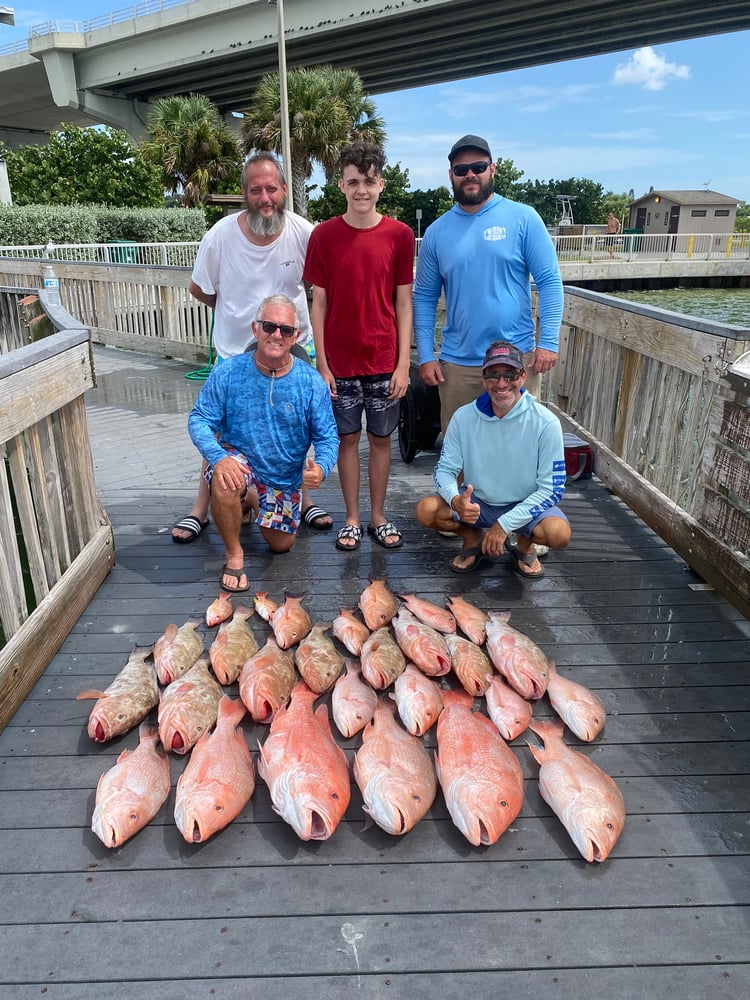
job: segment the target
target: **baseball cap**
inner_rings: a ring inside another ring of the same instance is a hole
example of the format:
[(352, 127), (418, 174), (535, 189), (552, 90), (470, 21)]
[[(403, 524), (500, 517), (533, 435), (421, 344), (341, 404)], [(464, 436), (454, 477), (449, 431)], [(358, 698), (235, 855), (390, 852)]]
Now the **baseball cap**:
[(498, 365), (503, 364), (520, 370), (524, 370), (524, 360), (523, 353), (517, 348), (508, 342), (502, 341), (496, 341), (490, 345), (486, 352), (482, 366), (483, 374), (488, 368)]
[(465, 149), (476, 149), (485, 153), (492, 161), (492, 156), (487, 141), (483, 138), (477, 135), (467, 134), (456, 141), (450, 150), (448, 158), (451, 164), (456, 154)]

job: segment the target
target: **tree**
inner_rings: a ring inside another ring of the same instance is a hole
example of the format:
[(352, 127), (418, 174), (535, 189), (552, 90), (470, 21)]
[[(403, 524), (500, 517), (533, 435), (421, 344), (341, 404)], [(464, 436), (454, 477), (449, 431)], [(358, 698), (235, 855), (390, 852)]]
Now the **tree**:
[(26, 146), (14, 151), (4, 150), (13, 200), (17, 205), (36, 204), (104, 204), (114, 207), (157, 207), (161, 205), (163, 194), (158, 170), (144, 160), (125, 132), (107, 127), (83, 127), (63, 123), (60, 128), (52, 132), (45, 146)]
[[(340, 149), (348, 142), (358, 139), (384, 144), (386, 136), (383, 119), (375, 115), (375, 103), (365, 94), (361, 79), (355, 70), (319, 66), (291, 70), (287, 75), (291, 165), (285, 165), (290, 176), (295, 210), (304, 216), (307, 211), (306, 183), (312, 175), (314, 163), (321, 164), (328, 184), (334, 180)], [(263, 76), (253, 96), (251, 106), (243, 112), (244, 118), (241, 129), (245, 151), (258, 150), (273, 150), (280, 154), (282, 145), (279, 79), (278, 73), (268, 73)]]
[(518, 184), (518, 200), (534, 207), (548, 227), (558, 222), (559, 209), (556, 196), (566, 194), (571, 196), (574, 220), (577, 225), (600, 223), (606, 219), (603, 207), (603, 189), (602, 185), (588, 179), (570, 178), (566, 180), (529, 181)]
[(518, 182), (525, 172), (516, 168), (512, 160), (508, 159), (499, 158), (496, 162), (496, 169), (493, 181), (494, 192), (510, 199), (517, 200), (517, 194), (519, 186)]
[(750, 232), (750, 205), (743, 203), (737, 208), (736, 221), (734, 231), (746, 233)]
[(187, 96), (173, 96), (158, 100), (149, 109), (146, 120), (146, 137), (141, 143), (141, 152), (145, 159), (161, 168), (163, 187), (172, 194), (182, 193), (182, 204), (187, 207), (199, 206), (219, 182), (231, 180), (240, 172), (240, 150), (236, 139), (217, 108), (205, 95), (191, 94)]

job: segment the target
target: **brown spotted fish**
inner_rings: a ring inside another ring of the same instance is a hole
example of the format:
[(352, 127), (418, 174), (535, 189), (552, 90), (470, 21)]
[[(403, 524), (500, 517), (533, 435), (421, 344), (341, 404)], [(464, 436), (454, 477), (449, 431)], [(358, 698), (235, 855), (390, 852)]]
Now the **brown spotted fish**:
[(247, 620), (254, 613), (253, 608), (246, 606), (238, 606), (231, 620), (222, 624), (209, 650), (209, 660), (214, 673), (221, 684), (228, 685), (236, 680), (245, 661), (257, 652), (258, 646), (255, 636), (247, 624)]
[(159, 693), (156, 674), (153, 664), (147, 661), (151, 655), (153, 647), (135, 645), (126, 664), (104, 691), (90, 689), (77, 694), (77, 700), (98, 699), (90, 712), (87, 729), (89, 737), (98, 742), (104, 742), (127, 732), (142, 721), (153, 707), (158, 703)]
[(146, 825), (157, 813), (168, 797), (171, 785), (168, 757), (159, 741), (157, 726), (142, 721), (139, 730), (140, 743), (134, 751), (123, 750), (114, 766), (101, 776), (98, 782), (91, 829), (107, 848), (119, 847)]
[(331, 641), (325, 634), (331, 627), (330, 623), (317, 622), (295, 648), (294, 659), (298, 671), (309, 687), (317, 694), (321, 694), (331, 687), (343, 670), (344, 660)]
[(417, 619), (439, 632), (446, 634), (456, 632), (456, 620), (452, 612), (429, 601), (418, 597), (414, 593), (397, 595), (403, 600), (407, 607)]
[(164, 633), (154, 644), (154, 666), (160, 683), (167, 685), (187, 672), (197, 660), (203, 649), (203, 638), (196, 630), (201, 625), (200, 621), (191, 619), (178, 628), (175, 624), (168, 625)]
[(382, 690), (389, 686), (404, 670), (406, 666), (406, 659), (399, 646), (393, 638), (388, 628), (384, 627), (374, 631), (363, 645), (361, 653), (361, 668), (364, 679), (376, 690)]
[(478, 645), (482, 645), (486, 637), (486, 630), (487, 614), (473, 604), (467, 599), (459, 595), (447, 596), (447, 601), (460, 629), (470, 640)]
[(489, 683), (489, 677), (492, 673), (492, 664), (480, 647), (467, 639), (456, 634), (449, 634), (444, 638), (449, 649), (453, 671), (466, 691), (473, 697), (480, 697), (485, 694)]
[(388, 588), (384, 580), (372, 580), (368, 586), (362, 591), (359, 601), (359, 607), (362, 612), (367, 627), (372, 631), (388, 625), (398, 611), (398, 605), (395, 597)]
[(348, 651), (354, 656), (360, 655), (362, 645), (370, 635), (370, 631), (364, 623), (360, 621), (351, 609), (341, 609), (340, 613), (332, 622), (332, 634), (339, 639)]
[(309, 633), (312, 623), (309, 615), (301, 603), (303, 595), (295, 595), (287, 594), (283, 605), (279, 606), (270, 619), (270, 624), (280, 648), (288, 649), (300, 642)]
[(292, 655), (281, 649), (272, 634), (261, 649), (246, 661), (242, 668), (239, 678), (239, 694), (254, 721), (260, 723), (270, 723), (280, 708), (288, 702), (297, 677), (294, 667)]
[(208, 656), (200, 657), (189, 671), (162, 691), (158, 711), (158, 724), (161, 741), (166, 750), (182, 755), (188, 753), (203, 733), (211, 729), (216, 721), (219, 702), (223, 693), (221, 688), (209, 670)]

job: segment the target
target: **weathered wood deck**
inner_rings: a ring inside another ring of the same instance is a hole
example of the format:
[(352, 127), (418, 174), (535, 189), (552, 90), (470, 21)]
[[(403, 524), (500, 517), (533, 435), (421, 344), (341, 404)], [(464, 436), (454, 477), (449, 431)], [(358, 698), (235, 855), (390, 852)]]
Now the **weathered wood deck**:
[[(423, 454), (408, 468), (395, 458), (388, 513), (405, 529), (406, 545), (388, 554), (365, 539), (357, 554), (336, 552), (331, 534), (303, 530), (291, 555), (270, 557), (254, 531), (248, 534), (253, 589), (306, 591), (312, 617), (329, 620), (341, 606), (353, 606), (369, 577), (385, 577), (395, 592), (415, 591), (436, 601), (460, 590), (484, 608), (511, 608), (512, 624), (531, 635), (565, 672), (598, 691), (610, 714), (604, 735), (584, 751), (617, 779), (627, 803), (628, 824), (610, 859), (599, 867), (585, 863), (537, 791), (536, 766), (521, 737), (517, 751), (527, 777), (526, 801), (517, 822), (492, 848), (473, 849), (451, 823), (440, 794), (428, 818), (400, 840), (364, 824), (356, 785), (347, 816), (329, 842), (304, 844), (273, 812), (262, 781), (241, 817), (206, 845), (187, 846), (173, 823), (173, 794), (154, 821), (121, 849), (107, 852), (89, 828), (96, 781), (136, 733), (102, 746), (88, 740), (85, 725), (92, 703), (73, 700), (80, 690), (110, 682), (134, 643), (152, 643), (168, 624), (201, 615), (216, 593), (223, 552), (214, 528), (188, 547), (173, 545), (168, 530), (190, 505), (199, 462), (185, 432), (185, 415), (200, 384), (184, 381), (185, 366), (105, 349), (96, 350), (98, 387), (88, 395), (90, 432), (99, 489), (116, 532), (117, 564), (42, 678), (0, 738), (0, 1000), (78, 1000), (114, 996), (135, 1000), (379, 998), (625, 997), (734, 998), (750, 995), (750, 754), (750, 624), (699, 581), (671, 551), (595, 480), (572, 485), (564, 503), (574, 529), (569, 549), (545, 559), (546, 579), (526, 585), (501, 561), (464, 578), (445, 571), (456, 543), (424, 534), (411, 519), (413, 498), (430, 489), (434, 454)], [(318, 496), (341, 523), (341, 502), (333, 476)], [(260, 639), (268, 628), (256, 617), (250, 621)], [(172, 758), (173, 785), (185, 762)], [(247, 722), (249, 743), (263, 734)], [(352, 752), (359, 738), (343, 743)]]

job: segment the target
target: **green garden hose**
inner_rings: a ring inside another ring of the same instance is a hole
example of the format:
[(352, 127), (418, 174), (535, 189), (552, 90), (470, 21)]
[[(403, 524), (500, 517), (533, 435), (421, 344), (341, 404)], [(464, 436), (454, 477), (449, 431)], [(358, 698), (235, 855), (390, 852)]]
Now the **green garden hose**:
[(208, 364), (204, 367), (189, 372), (185, 374), (185, 379), (196, 381), (204, 381), (208, 378), (213, 366), (213, 333), (215, 313), (212, 309), (212, 316), (209, 339)]

